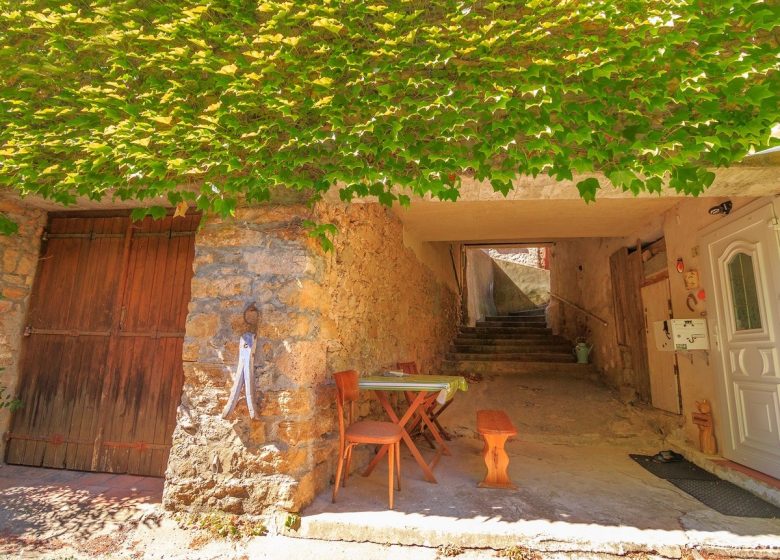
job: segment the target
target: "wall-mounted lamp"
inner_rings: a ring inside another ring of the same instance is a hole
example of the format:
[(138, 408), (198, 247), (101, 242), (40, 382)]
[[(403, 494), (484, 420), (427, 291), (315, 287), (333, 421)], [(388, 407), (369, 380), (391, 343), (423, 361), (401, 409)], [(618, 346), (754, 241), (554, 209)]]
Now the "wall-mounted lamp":
[(733, 207), (732, 201), (728, 200), (720, 204), (715, 206), (711, 207), (708, 212), (712, 215), (720, 215), (718, 214), (728, 215), (731, 211)]

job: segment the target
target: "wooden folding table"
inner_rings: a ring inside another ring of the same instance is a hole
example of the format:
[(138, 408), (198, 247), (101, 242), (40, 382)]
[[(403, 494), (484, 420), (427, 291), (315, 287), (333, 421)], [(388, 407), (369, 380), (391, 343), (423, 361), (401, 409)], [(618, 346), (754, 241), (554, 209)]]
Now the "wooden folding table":
[[(432, 471), (442, 454), (450, 455), (449, 449), (437, 428), (427, 413), (428, 406), (435, 398), (441, 403), (448, 401), (458, 390), (466, 391), (468, 387), (465, 377), (459, 376), (425, 375), (379, 375), (364, 377), (358, 381), (361, 389), (374, 391), (381, 405), (391, 420), (403, 429), (403, 440), (423, 472), (425, 479), (430, 482), (437, 482)], [(436, 455), (430, 463), (426, 461), (408, 433), (407, 424), (414, 419), (418, 419), (416, 423), (423, 422), (430, 432), (438, 445)], [(409, 406), (400, 418), (389, 402), (387, 392), (400, 392), (405, 394)], [(372, 460), (363, 474), (366, 476), (371, 473), (387, 451), (383, 447)]]

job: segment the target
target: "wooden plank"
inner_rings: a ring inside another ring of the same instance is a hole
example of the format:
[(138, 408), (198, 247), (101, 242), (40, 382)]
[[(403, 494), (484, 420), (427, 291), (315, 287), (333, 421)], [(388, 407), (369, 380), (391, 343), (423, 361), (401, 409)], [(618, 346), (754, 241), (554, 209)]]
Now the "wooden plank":
[[(54, 348), (48, 353), (31, 352), (29, 364), (38, 366), (37, 372), (38, 382), (35, 397), (36, 405), (29, 435), (47, 437), (54, 437), (58, 440), (65, 438), (63, 423), (68, 416), (70, 403), (65, 402), (63, 393), (65, 384), (73, 378), (72, 366), (73, 338), (55, 335)], [(82, 278), (77, 272), (86, 260), (90, 241), (84, 238), (62, 239), (62, 247), (55, 258), (51, 301), (42, 306), (44, 319), (49, 325), (65, 329), (70, 328), (74, 320), (73, 305), (77, 302)], [(25, 464), (40, 466), (62, 466), (54, 464), (60, 444), (41, 440), (28, 443)], [(63, 224), (63, 233), (89, 233), (93, 225), (89, 220), (77, 219)]]
[[(106, 372), (105, 368), (110, 340), (105, 339), (80, 338), (79, 342), (82, 352), (81, 367), (81, 381), (75, 396), (74, 416), (71, 422), (71, 439), (79, 442), (90, 441), (90, 444), (78, 443), (68, 444), (68, 452), (66, 460), (66, 468), (85, 470), (90, 469), (94, 446), (94, 442), (98, 428), (98, 409)], [(116, 234), (122, 234), (122, 237), (113, 239), (97, 239), (93, 241), (90, 262), (84, 274), (94, 279), (89, 285), (89, 294), (92, 304), (82, 308), (83, 314), (79, 324), (102, 330), (111, 330), (113, 301), (118, 288), (124, 235), (130, 220), (122, 217), (97, 218), (95, 230)]]
[[(154, 444), (155, 425), (158, 420), (158, 402), (161, 397), (162, 379), (166, 377), (165, 339), (148, 339), (143, 343), (148, 349), (148, 353), (145, 357), (145, 367), (137, 373), (142, 379), (145, 391), (135, 404), (138, 420), (132, 434), (126, 434), (134, 440)], [(173, 271), (169, 269), (169, 253), (173, 240), (169, 237), (156, 237), (155, 242), (155, 251), (146, 257), (153, 263), (152, 267), (154, 272), (147, 302), (148, 306), (144, 317), (145, 329), (149, 332), (158, 331), (160, 327), (160, 318), (167, 303), (164, 298), (166, 285), (170, 283), (170, 277)], [(147, 474), (151, 466), (151, 449), (131, 449), (129, 453), (128, 472), (135, 474)], [(158, 222), (160, 232), (171, 232), (171, 217)]]
[(668, 280), (663, 280), (642, 288), (642, 299), (644, 310), (646, 327), (645, 332), (648, 351), (648, 366), (651, 389), (651, 402), (654, 407), (676, 414), (680, 414), (680, 394), (679, 381), (675, 367), (675, 353), (671, 351), (662, 351), (657, 349), (653, 329), (653, 323), (671, 318), (670, 305), (670, 292)]
[(635, 251), (629, 255), (628, 248), (621, 248), (610, 256), (610, 268), (613, 291), (613, 301), (615, 314), (617, 342), (630, 353), (631, 367), (633, 374), (633, 385), (641, 402), (650, 402), (650, 385), (647, 361), (647, 348), (644, 330), (644, 315), (641, 303), (641, 288), (643, 277), (641, 251)]
[[(160, 291), (160, 300), (157, 304), (158, 313), (155, 327), (161, 330), (180, 327), (171, 317), (177, 311), (180, 304), (179, 300), (182, 291), (180, 283), (186, 271), (188, 252), (188, 245), (192, 242), (184, 237), (173, 237), (169, 241), (166, 257), (166, 273), (163, 278), (164, 284)], [(157, 378), (157, 399), (153, 406), (154, 423), (148, 436), (155, 444), (168, 445), (170, 436), (166, 438), (169, 404), (171, 397), (171, 384), (175, 376), (175, 369), (181, 361), (181, 345), (172, 339), (160, 341), (161, 356)], [(162, 476), (167, 462), (167, 450), (155, 450), (146, 455), (143, 467), (147, 474)], [(183, 224), (188, 218), (173, 219), (170, 225), (171, 231), (181, 231)]]
[[(68, 437), (64, 422), (70, 417), (71, 410), (67, 395), (70, 383), (73, 356), (65, 336), (40, 337), (33, 335), (24, 339), (20, 368), (23, 373), (20, 382), (20, 394), (25, 406), (14, 415), (8, 457), (9, 462), (61, 467), (64, 460), (64, 445), (48, 442), (49, 438), (64, 439)], [(81, 280), (77, 272), (79, 264), (84, 262), (88, 249), (88, 239), (54, 240), (43, 249), (45, 253), (39, 263), (39, 269), (28, 316), (28, 324), (35, 326), (47, 325), (56, 320), (61, 327), (67, 327), (73, 320), (71, 309), (72, 302), (79, 300), (79, 287)], [(92, 224), (83, 220), (50, 223), (52, 231), (82, 233), (90, 231)]]

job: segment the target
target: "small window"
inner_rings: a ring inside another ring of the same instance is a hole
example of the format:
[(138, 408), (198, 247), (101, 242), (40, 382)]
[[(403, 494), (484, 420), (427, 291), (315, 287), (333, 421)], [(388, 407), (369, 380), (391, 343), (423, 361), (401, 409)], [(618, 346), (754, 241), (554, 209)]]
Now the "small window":
[(752, 257), (745, 253), (738, 253), (727, 263), (730, 280), (736, 331), (741, 331), (761, 328), (762, 327), (753, 261)]

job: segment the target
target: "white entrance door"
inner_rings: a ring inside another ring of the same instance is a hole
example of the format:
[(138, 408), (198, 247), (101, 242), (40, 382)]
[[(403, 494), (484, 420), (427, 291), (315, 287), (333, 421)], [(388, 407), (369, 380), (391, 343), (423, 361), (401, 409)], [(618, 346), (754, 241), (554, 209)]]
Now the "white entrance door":
[(772, 203), (767, 203), (746, 215), (730, 220), (722, 227), (702, 237), (702, 244), (710, 269), (708, 275), (711, 307), (710, 323), (717, 346), (722, 402), (727, 416), (722, 434), (722, 452), (725, 457), (780, 479), (780, 360), (778, 356), (778, 337), (780, 333), (780, 244), (775, 226), (777, 210)]

